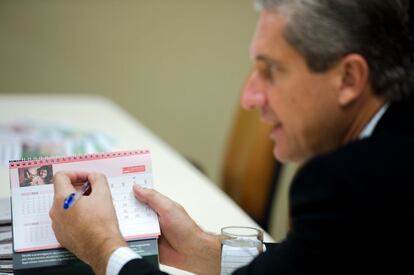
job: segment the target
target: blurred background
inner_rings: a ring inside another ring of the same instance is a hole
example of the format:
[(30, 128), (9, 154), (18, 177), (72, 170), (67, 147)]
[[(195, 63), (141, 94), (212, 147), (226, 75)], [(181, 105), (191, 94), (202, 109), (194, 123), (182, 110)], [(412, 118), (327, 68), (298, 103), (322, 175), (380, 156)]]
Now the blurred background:
[(108, 97), (125, 109), (179, 152), (200, 165), (214, 182), (219, 183), (220, 169), (223, 157), (223, 150), (238, 103), (239, 92), (248, 73), (250, 64), (248, 53), (250, 42), (258, 15), (254, 10), (252, 0), (213, 0), (205, 1), (183, 0), (85, 0), (43, 0), (31, 1), (1, 0), (0, 5), (0, 94), (98, 94)]

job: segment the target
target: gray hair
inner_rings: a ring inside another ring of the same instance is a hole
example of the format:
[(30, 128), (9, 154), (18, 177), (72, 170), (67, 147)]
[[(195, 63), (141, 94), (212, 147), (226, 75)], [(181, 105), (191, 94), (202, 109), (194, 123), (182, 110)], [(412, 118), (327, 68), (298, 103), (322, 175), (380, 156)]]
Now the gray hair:
[(389, 102), (403, 100), (414, 95), (414, 63), (412, 42), (409, 33), (408, 0), (255, 0), (256, 7), (260, 10), (273, 10), (283, 14), (287, 17), (287, 26), (284, 34), (287, 41), (303, 55), (310, 69), (316, 72), (323, 72), (329, 69), (344, 56), (351, 53), (361, 54), (366, 60), (370, 69), (370, 82), (376, 95), (382, 97)]

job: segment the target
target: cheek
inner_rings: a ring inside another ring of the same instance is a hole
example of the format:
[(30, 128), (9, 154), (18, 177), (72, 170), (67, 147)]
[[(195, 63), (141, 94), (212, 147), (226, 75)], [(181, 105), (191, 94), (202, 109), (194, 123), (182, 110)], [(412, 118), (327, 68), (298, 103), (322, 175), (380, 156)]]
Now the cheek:
[(275, 137), (274, 155), (283, 161), (300, 161), (308, 156), (310, 149), (308, 131), (308, 126), (312, 124), (312, 115), (308, 110), (308, 106), (306, 102), (297, 99), (297, 98), (292, 97), (287, 99), (283, 103), (279, 105), (277, 114), (283, 126), (282, 130)]
[(308, 158), (312, 154), (314, 143), (318, 141), (323, 133), (323, 129), (326, 119), (322, 115), (329, 115), (329, 106), (332, 105), (332, 92), (330, 89), (328, 80), (319, 76), (315, 77), (308, 76), (302, 77), (291, 78), (287, 81), (279, 82), (277, 89), (274, 89), (269, 96), (269, 103), (271, 108), (275, 113), (277, 118), (283, 125), (283, 129), (275, 139), (276, 143), (274, 150), (275, 155), (286, 160), (299, 160)]
[(282, 123), (286, 120), (287, 121), (295, 118), (298, 114), (302, 113), (302, 108), (303, 110), (307, 103), (306, 95), (308, 94), (303, 87), (295, 83), (284, 81), (280, 81), (277, 86), (273, 87), (269, 90), (268, 94), (268, 98), (269, 104), (271, 108), (277, 115), (280, 119)]

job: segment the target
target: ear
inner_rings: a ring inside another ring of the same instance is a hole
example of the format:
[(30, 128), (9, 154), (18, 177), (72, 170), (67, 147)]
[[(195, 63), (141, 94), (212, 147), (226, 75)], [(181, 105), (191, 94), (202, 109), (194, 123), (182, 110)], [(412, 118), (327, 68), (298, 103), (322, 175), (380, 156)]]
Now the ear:
[(341, 79), (340, 88), (338, 96), (338, 102), (340, 106), (345, 107), (352, 103), (361, 97), (366, 89), (369, 83), (369, 67), (364, 57), (358, 54), (349, 54), (341, 59), (339, 66), (341, 75)]

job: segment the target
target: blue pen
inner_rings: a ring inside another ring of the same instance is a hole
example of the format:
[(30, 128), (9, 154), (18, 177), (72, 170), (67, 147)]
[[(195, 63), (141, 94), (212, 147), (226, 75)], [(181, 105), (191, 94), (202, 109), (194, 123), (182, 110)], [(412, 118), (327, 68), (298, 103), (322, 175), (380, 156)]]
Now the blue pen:
[(85, 192), (89, 190), (90, 186), (89, 182), (87, 180), (81, 187), (80, 189), (75, 192), (70, 194), (64, 201), (63, 208), (66, 210), (70, 208)]

